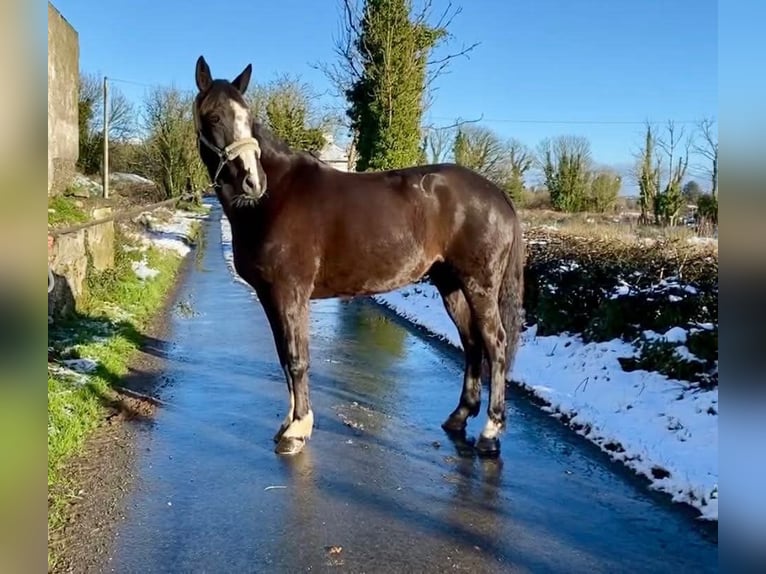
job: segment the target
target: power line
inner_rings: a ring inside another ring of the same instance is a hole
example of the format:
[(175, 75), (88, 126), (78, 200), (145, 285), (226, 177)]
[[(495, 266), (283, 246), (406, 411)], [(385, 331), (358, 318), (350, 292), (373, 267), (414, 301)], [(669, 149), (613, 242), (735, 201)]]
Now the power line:
[(153, 85), (140, 82), (132, 80), (128, 80), (116, 78), (109, 76), (108, 79), (110, 82), (114, 82), (133, 85), (150, 88), (157, 86), (158, 84)]
[[(558, 120), (511, 118), (487, 118), (481, 117), (478, 123), (507, 123), (526, 124), (549, 125), (640, 125), (664, 123), (668, 120), (657, 121), (619, 120)], [(160, 86), (160, 84), (149, 84), (133, 80), (124, 79), (109, 77), (109, 81), (133, 85), (150, 88)], [(681, 125), (687, 125), (698, 124), (700, 120), (672, 120), (674, 124)], [(430, 116), (430, 120), (455, 121), (455, 117), (439, 116)]]
[[(481, 118), (478, 123), (486, 122), (489, 123), (506, 123), (552, 125), (646, 125), (647, 121), (627, 120), (557, 120), (494, 118)], [(697, 124), (700, 120), (673, 120), (673, 124)], [(443, 116), (431, 116), (430, 119), (437, 120), (454, 121), (454, 118)], [(666, 120), (662, 122), (655, 122), (649, 121), (650, 124), (664, 123)]]

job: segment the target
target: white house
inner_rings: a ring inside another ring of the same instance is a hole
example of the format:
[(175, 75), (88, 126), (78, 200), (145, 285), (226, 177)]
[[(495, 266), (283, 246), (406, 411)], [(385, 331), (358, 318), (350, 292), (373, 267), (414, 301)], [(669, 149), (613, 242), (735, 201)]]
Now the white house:
[(349, 160), (348, 151), (334, 142), (334, 136), (330, 133), (324, 133), (326, 143), (319, 153), (319, 158), (323, 161), (335, 168), (342, 171), (349, 171)]

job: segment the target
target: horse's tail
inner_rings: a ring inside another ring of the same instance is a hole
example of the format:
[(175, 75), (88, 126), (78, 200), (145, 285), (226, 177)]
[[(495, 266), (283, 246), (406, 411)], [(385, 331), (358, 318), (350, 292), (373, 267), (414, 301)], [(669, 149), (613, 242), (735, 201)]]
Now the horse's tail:
[(508, 375), (510, 375), (513, 367), (521, 329), (524, 319), (523, 301), (524, 279), (525, 249), (520, 222), (516, 219), (513, 223), (512, 243), (499, 292), (498, 302), (501, 319), (506, 335), (506, 366)]

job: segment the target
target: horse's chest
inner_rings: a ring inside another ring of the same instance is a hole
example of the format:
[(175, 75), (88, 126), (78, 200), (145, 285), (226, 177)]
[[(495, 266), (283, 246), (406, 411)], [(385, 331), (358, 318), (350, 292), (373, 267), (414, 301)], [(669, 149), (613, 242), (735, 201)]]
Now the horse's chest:
[(312, 274), (310, 249), (296, 250), (290, 245), (280, 242), (267, 240), (253, 245), (233, 244), (233, 262), (238, 274), (250, 283), (258, 282), (273, 283), (283, 278), (299, 275)]

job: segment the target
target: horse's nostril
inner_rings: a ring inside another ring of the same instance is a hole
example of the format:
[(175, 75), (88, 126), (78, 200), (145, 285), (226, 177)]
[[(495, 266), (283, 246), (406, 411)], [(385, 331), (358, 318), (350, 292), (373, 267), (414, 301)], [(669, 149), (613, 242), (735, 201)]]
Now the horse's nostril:
[(247, 174), (244, 179), (244, 185), (247, 189), (251, 191), (255, 191), (256, 187), (256, 181), (253, 175), (251, 174)]

